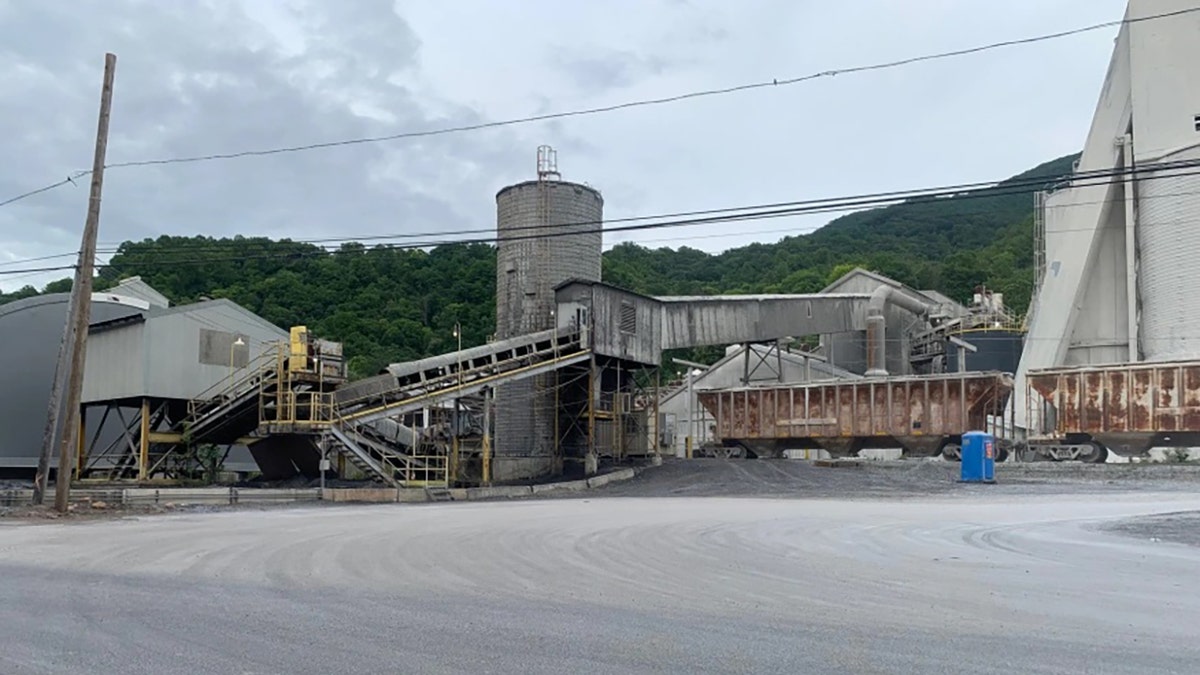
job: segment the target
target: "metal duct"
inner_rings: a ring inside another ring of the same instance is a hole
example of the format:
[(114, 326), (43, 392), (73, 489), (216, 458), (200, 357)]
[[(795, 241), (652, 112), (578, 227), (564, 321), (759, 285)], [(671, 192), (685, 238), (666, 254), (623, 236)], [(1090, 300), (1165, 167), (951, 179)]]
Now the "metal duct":
[(867, 377), (886, 377), (888, 373), (886, 366), (886, 345), (887, 341), (885, 307), (890, 304), (906, 309), (922, 317), (928, 314), (929, 308), (926, 304), (898, 292), (894, 286), (882, 285), (873, 292), (868, 303), (866, 327), (867, 341)]

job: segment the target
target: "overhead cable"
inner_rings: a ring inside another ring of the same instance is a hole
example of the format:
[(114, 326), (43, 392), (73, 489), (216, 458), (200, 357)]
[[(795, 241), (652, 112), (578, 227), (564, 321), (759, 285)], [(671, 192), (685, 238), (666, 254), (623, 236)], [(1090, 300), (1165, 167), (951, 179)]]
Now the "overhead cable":
[[(954, 58), (1010, 47), (1038, 43), (1124, 25), (1169, 18), (1200, 11), (1198, 7), (1135, 18), (1104, 22), (1073, 29), (1024, 38), (1001, 41), (963, 49), (947, 51), (872, 64), (826, 70), (805, 75), (761, 81), (608, 105), (457, 126), (263, 149), (255, 149), (181, 157), (137, 160), (107, 164), (105, 169), (205, 162), (264, 156), (453, 134), (612, 112), (628, 109), (661, 105), (693, 99), (726, 95), (759, 89), (794, 85), (828, 77), (889, 69), (925, 62)], [(72, 182), (72, 178), (86, 176), (91, 172), (79, 172), (69, 178), (2, 201), (0, 207), (40, 194)]]

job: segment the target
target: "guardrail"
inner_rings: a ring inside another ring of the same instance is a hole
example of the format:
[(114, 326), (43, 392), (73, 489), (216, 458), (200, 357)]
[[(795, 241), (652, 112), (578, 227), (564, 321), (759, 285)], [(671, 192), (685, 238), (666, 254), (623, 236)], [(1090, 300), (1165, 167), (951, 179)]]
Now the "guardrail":
[[(221, 505), (285, 503), (318, 501), (321, 497), (319, 488), (295, 489), (231, 488), (120, 488), (99, 489), (76, 489), (71, 491), (71, 503), (103, 502), (110, 505), (134, 506), (163, 505)], [(25, 506), (32, 502), (32, 490), (28, 489), (0, 490), (0, 506)]]

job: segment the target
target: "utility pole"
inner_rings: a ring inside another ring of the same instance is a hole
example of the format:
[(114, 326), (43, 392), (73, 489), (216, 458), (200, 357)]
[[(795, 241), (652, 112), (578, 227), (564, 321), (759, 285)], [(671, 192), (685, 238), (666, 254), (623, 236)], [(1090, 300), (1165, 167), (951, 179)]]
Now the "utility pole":
[(44, 497), (48, 482), (49, 464), (54, 445), (54, 441), (58, 427), (61, 407), (63, 372), (70, 342), (72, 338), (72, 325), (71, 316), (73, 312), (72, 303), (75, 297), (72, 292), (68, 305), (54, 373), (40, 455), (35, 477), (33, 496), (33, 504), (40, 505), (44, 503)]
[(66, 423), (61, 441), (57, 474), (55, 507), (60, 512), (67, 512), (73, 459), (78, 441), (81, 399), (92, 288), (106, 151), (116, 59), (115, 55), (108, 53), (105, 57), (105, 65), (88, 209), (76, 273), (72, 289), (71, 316), (70, 365), (66, 404)]

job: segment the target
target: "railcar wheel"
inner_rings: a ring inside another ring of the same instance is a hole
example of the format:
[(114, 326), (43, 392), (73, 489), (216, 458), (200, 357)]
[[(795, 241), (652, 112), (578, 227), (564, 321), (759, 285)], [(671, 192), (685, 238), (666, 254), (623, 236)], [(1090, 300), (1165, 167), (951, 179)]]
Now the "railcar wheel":
[(1106, 462), (1108, 457), (1108, 449), (1102, 444), (1092, 440), (1088, 445), (1092, 446), (1092, 451), (1086, 455), (1082, 455), (1079, 459), (1084, 462), (1095, 464), (1102, 464)]

